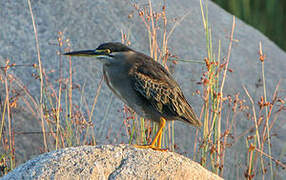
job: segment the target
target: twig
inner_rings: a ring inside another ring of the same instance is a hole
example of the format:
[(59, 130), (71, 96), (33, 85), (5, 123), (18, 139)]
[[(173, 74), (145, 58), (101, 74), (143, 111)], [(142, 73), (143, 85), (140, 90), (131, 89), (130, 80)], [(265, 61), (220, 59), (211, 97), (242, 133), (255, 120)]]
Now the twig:
[(267, 154), (259, 149), (255, 148), (256, 151), (267, 157), (271, 160), (275, 162), (275, 163), (279, 165), (285, 170), (286, 170), (286, 165), (282, 163), (278, 160), (275, 159), (271, 156)]

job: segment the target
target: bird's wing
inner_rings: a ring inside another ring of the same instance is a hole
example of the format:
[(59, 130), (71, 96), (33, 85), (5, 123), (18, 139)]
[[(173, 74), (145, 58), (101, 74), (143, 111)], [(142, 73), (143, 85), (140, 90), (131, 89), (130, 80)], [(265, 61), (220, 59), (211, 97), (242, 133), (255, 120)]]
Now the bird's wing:
[(200, 127), (200, 122), (194, 112), (192, 108), (188, 103), (185, 98), (181, 90), (178, 85), (165, 68), (158, 63), (154, 61), (155, 62), (142, 63), (136, 66), (130, 71), (130, 75), (132, 76), (134, 89), (149, 102), (156, 110), (162, 114), (168, 115), (169, 117), (173, 117), (187, 122)]

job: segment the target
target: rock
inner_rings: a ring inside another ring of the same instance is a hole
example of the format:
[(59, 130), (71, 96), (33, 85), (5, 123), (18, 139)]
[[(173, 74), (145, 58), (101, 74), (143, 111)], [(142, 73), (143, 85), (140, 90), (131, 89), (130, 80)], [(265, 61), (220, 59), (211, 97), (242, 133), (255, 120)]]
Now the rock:
[(13, 179), (175, 179), (214, 180), (223, 179), (202, 167), (201, 165), (183, 156), (173, 152), (162, 152), (149, 149), (138, 149), (128, 145), (102, 145), (100, 146), (90, 146), (72, 147), (56, 151), (43, 154), (21, 165), (10, 173), (3, 177), (3, 180)]

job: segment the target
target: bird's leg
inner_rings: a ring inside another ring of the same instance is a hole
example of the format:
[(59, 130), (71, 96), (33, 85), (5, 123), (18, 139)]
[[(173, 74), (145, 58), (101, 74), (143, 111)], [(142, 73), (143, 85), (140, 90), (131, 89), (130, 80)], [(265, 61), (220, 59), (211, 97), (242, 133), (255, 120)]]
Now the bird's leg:
[[(160, 118), (160, 126), (158, 131), (155, 136), (155, 137), (150, 145), (151, 146), (156, 147), (159, 149), (161, 149), (161, 146), (162, 132), (166, 122), (164, 118)], [(157, 146), (155, 145), (157, 141), (158, 141), (158, 142)]]
[[(134, 145), (135, 147), (140, 148), (152, 148), (154, 150), (158, 150), (165, 151), (165, 149), (161, 149), (161, 147), (162, 133), (164, 126), (165, 128), (166, 121), (162, 116), (160, 119), (160, 126), (158, 131), (155, 136), (155, 137), (150, 145), (144, 145), (142, 146), (138, 145)], [(158, 141), (157, 147), (156, 145), (155, 145), (157, 141)]]
[(162, 144), (161, 141), (162, 143), (163, 130), (162, 128), (162, 132), (161, 132), (158, 140), (157, 147), (159, 148), (163, 147), (160, 145)]
[(166, 122), (164, 118), (160, 118), (160, 130), (159, 128), (160, 133), (158, 139), (157, 147), (159, 148), (163, 147), (161, 145), (162, 139), (163, 129), (165, 126), (165, 124)]

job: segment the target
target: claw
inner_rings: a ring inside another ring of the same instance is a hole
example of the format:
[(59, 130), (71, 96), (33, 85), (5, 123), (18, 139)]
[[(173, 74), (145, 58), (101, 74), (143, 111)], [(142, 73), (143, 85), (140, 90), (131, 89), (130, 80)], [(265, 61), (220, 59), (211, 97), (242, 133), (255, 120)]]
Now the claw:
[(159, 147), (157, 147), (153, 145), (133, 145), (135, 148), (148, 149), (150, 148), (157, 151), (161, 151), (164, 152), (168, 150), (169, 149), (163, 149)]

